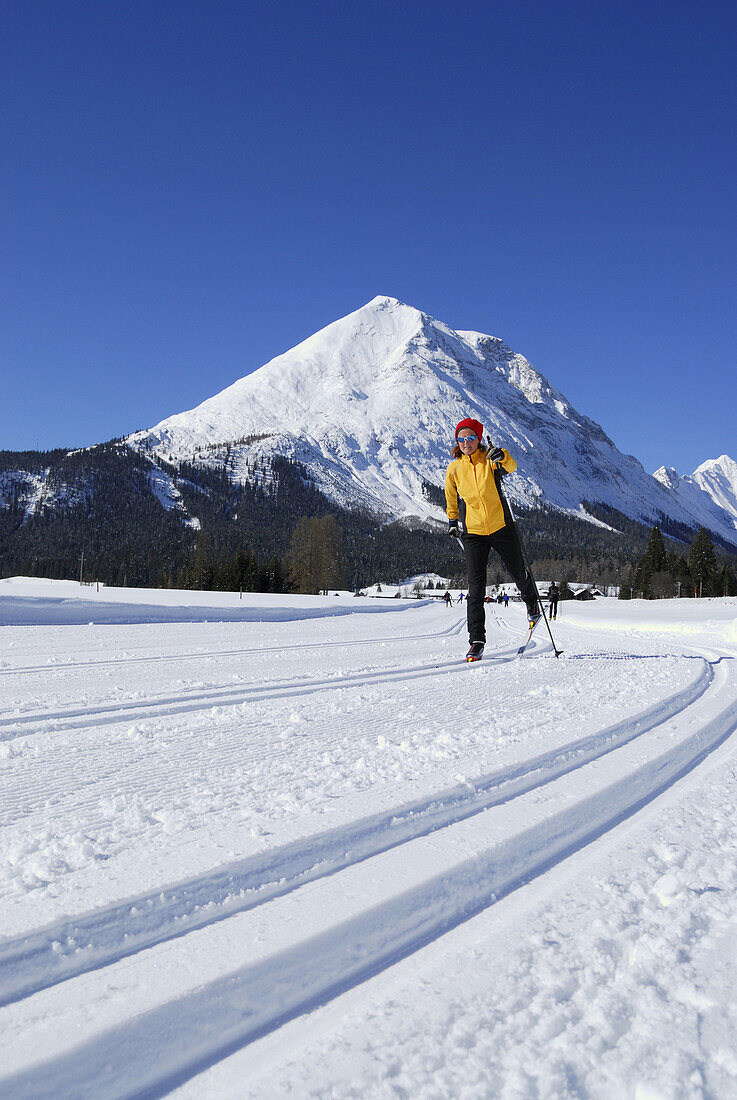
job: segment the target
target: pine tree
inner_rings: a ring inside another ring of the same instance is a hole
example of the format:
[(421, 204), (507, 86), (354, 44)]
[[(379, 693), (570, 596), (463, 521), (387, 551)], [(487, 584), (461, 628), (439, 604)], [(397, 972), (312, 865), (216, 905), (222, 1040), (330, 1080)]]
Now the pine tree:
[(638, 562), (634, 570), (632, 581), (633, 594), (635, 598), (642, 598), (649, 599), (651, 596), (650, 583), (651, 576), (647, 556), (643, 555)]
[(709, 596), (718, 595), (718, 564), (712, 540), (706, 528), (701, 526), (688, 553), (688, 562), (691, 579), (697, 596)]
[(189, 582), (187, 587), (199, 590), (213, 590), (216, 572), (210, 540), (203, 532), (198, 539), (192, 563), (189, 572)]
[(720, 580), (719, 586), (721, 595), (726, 596), (732, 596), (737, 595), (737, 580), (729, 563), (725, 563)]
[(652, 530), (647, 549), (645, 554), (651, 574), (666, 571), (667, 561), (667, 556), (661, 533), (659, 528), (656, 524)]
[(660, 530), (656, 524), (652, 529), (648, 545), (645, 552), (637, 564), (632, 581), (632, 585), (635, 595), (648, 599), (655, 598), (661, 598), (675, 594), (675, 579), (668, 569), (668, 559)]

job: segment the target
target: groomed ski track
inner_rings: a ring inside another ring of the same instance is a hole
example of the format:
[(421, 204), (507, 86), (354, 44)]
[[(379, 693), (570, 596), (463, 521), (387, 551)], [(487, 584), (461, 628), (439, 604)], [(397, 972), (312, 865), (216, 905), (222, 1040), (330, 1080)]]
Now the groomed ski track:
[[(0, 1091), (11, 1097), (151, 1097), (164, 1095), (246, 1045), (349, 990), (430, 943), (613, 830), (672, 789), (726, 741), (737, 727), (737, 660), (730, 648), (681, 647), (691, 664), (687, 682), (643, 710), (518, 762), (412, 801), (180, 881), (0, 941), (0, 1004), (16, 1014), (40, 1000), (45, 1013), (64, 1012), (70, 983), (77, 983), (79, 1004), (93, 1000), (102, 983), (138, 990), (135, 1013), (109, 1027), (102, 1019), (80, 1043), (78, 1014), (71, 1013), (47, 1058), (0, 1080)], [(54, 707), (5, 716), (0, 723), (1, 741), (108, 726), (154, 716), (159, 718), (281, 698), (301, 698), (363, 685), (387, 685), (433, 677), (473, 677), (516, 658), (518, 631), (507, 619), (494, 616), (498, 649), (470, 668), (461, 658), (357, 671), (334, 677), (308, 676), (233, 689), (231, 684), (164, 694), (139, 703), (104, 702), (88, 707)], [(247, 964), (228, 968), (209, 978), (193, 969), (178, 994), (160, 999), (146, 978), (152, 972), (171, 975), (186, 968), (185, 960), (233, 941), (250, 945)], [(537, 634), (521, 661), (553, 660), (552, 646)], [(462, 618), (442, 630), (450, 639), (464, 633)], [(273, 651), (320, 649), (323, 644), (272, 647)], [(559, 666), (577, 659), (569, 644)], [(622, 659), (621, 652), (599, 653), (600, 660)], [(24, 790), (32, 813), (33, 783)], [(660, 661), (664, 651), (637, 658)], [(579, 652), (590, 639), (579, 632)], [(27, 675), (38, 669), (1, 670)], [(158, 781), (140, 772), (140, 783)], [(112, 667), (121, 662), (88, 662)], [(232, 656), (254, 651), (231, 649)]]
[[(156, 698), (149, 703), (112, 703), (105, 706), (27, 714), (0, 720), (0, 740), (51, 730), (77, 729), (120, 722), (122, 714), (131, 720), (201, 711), (207, 705), (231, 706), (245, 703), (300, 696), (337, 687), (383, 684), (458, 672), (468, 664), (463, 657), (439, 663), (429, 663), (392, 670), (386, 669), (313, 680), (304, 679), (279, 681), (272, 687), (245, 688), (234, 692), (232, 687), (215, 688), (204, 692), (188, 692), (175, 696)], [(514, 660), (519, 654), (515, 648), (488, 655), (485, 659), (487, 664)]]
[[(220, 869), (201, 878), (127, 900), (124, 904), (56, 924), (34, 935), (0, 942), (0, 1006), (56, 983), (248, 909), (387, 850), (451, 826), (482, 811), (542, 787), (662, 724), (668, 717), (682, 714), (691, 704), (702, 697), (713, 681), (714, 671), (707, 661), (700, 662), (695, 682), (657, 706), (626, 721), (532, 759), (525, 764), (471, 780), (468, 784), (334, 831)], [(86, 944), (81, 954), (52, 950), (52, 944)]]

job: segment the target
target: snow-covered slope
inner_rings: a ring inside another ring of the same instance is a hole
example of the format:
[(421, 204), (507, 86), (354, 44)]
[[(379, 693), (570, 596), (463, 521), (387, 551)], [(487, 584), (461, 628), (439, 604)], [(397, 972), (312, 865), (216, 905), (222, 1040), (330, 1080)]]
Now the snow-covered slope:
[(660, 467), (653, 476), (670, 491), (681, 506), (706, 527), (718, 531), (734, 542), (737, 536), (737, 463), (728, 456), (724, 455), (719, 458), (705, 462), (691, 475), (680, 476), (673, 467)]
[(703, 490), (707, 492), (718, 505), (737, 519), (737, 462), (726, 454), (717, 459), (706, 461), (695, 470), (692, 478)]
[[(439, 518), (443, 513), (423, 494), (423, 482), (441, 487), (457, 421), (468, 414), (482, 420), (495, 442), (507, 447), (518, 460), (519, 471), (507, 482), (510, 495), (517, 503), (548, 505), (585, 516), (584, 501), (604, 503), (645, 522), (664, 516), (693, 526), (697, 519), (666, 486), (649, 475), (634, 457), (620, 453), (598, 424), (577, 412), (557, 389), (499, 339), (473, 332), (458, 331), (395, 299), (379, 296), (360, 309), (339, 320), (190, 411), (170, 417), (148, 431), (136, 433), (128, 442), (144, 451), (175, 461), (184, 458), (226, 468), (233, 479), (247, 479), (255, 463), (279, 453), (303, 462), (326, 495), (349, 507), (365, 507), (388, 517), (418, 516)], [(716, 513), (711, 526), (722, 533), (734, 532), (726, 517)]]
[(41, 514), (45, 508), (52, 511), (72, 507), (84, 500), (93, 490), (91, 481), (83, 479), (50, 479), (50, 468), (46, 467), (33, 472), (22, 469), (9, 469), (0, 473), (0, 508), (21, 507), (26, 517)]

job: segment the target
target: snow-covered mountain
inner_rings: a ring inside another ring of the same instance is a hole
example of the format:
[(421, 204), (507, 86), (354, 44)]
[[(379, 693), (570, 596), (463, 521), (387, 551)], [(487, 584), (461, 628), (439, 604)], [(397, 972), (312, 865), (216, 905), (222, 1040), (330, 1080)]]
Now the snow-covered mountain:
[(737, 462), (727, 455), (723, 455), (719, 458), (714, 460), (708, 460), (698, 467), (692, 476), (694, 480), (703, 490), (707, 492), (718, 505), (737, 519)]
[[(233, 480), (251, 480), (277, 453), (302, 462), (326, 496), (349, 508), (363, 507), (385, 517), (441, 518), (443, 514), (426, 485), (442, 487), (456, 423), (468, 414), (482, 421), (495, 442), (508, 448), (518, 461), (518, 472), (506, 482), (511, 500), (528, 505), (544, 504), (590, 519), (585, 502), (603, 503), (645, 523), (665, 518), (692, 526), (705, 520), (661, 478), (651, 477), (634, 457), (620, 453), (598, 424), (581, 414), (528, 361), (497, 338), (474, 332), (458, 331), (391, 297), (377, 297), (355, 312), (335, 322), (190, 411), (171, 416), (153, 428), (130, 436), (127, 442), (151, 456), (176, 461), (186, 460), (226, 469)], [(737, 542), (732, 514), (715, 503), (707, 526)]]
[[(737, 463), (726, 454), (719, 458), (705, 462), (691, 475), (680, 476), (673, 467), (660, 467), (653, 476), (671, 491), (675, 499), (703, 525), (714, 530), (718, 530), (734, 541), (737, 534)], [(725, 515), (727, 519), (728, 531), (724, 532)]]

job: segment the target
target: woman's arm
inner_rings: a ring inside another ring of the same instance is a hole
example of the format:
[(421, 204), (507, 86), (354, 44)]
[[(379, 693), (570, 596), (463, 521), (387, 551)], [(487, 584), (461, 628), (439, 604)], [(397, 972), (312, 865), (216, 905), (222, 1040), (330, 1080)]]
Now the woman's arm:
[(447, 469), (445, 485), (446, 510), (449, 521), (457, 523), (459, 516), (458, 494), (453, 469), (453, 462)]

